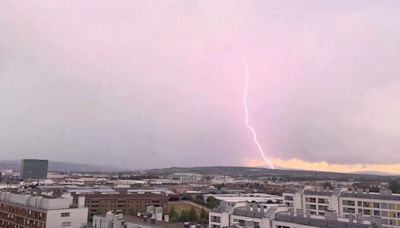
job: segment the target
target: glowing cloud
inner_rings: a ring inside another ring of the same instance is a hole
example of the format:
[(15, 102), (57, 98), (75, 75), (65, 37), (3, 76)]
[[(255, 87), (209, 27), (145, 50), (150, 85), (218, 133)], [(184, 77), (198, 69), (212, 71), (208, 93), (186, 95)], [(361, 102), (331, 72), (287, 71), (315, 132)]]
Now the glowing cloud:
[[(277, 159), (272, 162), (278, 167), (284, 169), (293, 169), (319, 171), (333, 172), (344, 173), (358, 173), (367, 172), (374, 173), (374, 172), (386, 174), (400, 174), (400, 164), (332, 164), (324, 161), (316, 162), (311, 162), (298, 159), (293, 159), (287, 160)], [(252, 167), (262, 166), (266, 163), (262, 160), (248, 160), (246, 164)]]
[(244, 91), (243, 96), (243, 101), (245, 116), (245, 120), (247, 128), (251, 131), (253, 138), (253, 140), (257, 147), (261, 155), (265, 162), (269, 165), (271, 169), (274, 169), (274, 167), (273, 163), (269, 160), (265, 154), (263, 149), (259, 141), (258, 142), (257, 134), (253, 126), (251, 125), (249, 115), (248, 106), (247, 102), (248, 90), (250, 75), (249, 67), (248, 66), (246, 61), (244, 65), (245, 66), (246, 76)]

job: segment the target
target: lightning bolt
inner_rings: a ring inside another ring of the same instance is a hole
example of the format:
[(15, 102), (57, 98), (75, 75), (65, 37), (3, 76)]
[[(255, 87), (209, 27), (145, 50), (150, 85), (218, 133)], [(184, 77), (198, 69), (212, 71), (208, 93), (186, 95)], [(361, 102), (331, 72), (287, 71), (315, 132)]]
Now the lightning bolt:
[(248, 65), (246, 61), (244, 62), (246, 77), (244, 90), (243, 97), (243, 101), (245, 116), (245, 122), (247, 127), (250, 131), (252, 134), (253, 140), (257, 147), (261, 155), (265, 162), (269, 165), (271, 169), (274, 169), (274, 165), (272, 163), (267, 157), (265, 154), (263, 149), (257, 137), (257, 133), (253, 126), (251, 125), (250, 120), (247, 101), (248, 93), (248, 89), (250, 77), (250, 73)]

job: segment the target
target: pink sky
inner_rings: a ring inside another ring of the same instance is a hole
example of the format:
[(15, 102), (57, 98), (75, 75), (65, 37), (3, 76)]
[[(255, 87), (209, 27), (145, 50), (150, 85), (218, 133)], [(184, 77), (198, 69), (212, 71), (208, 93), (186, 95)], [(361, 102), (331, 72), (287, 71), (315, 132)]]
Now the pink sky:
[(264, 149), (281, 166), (294, 166), (293, 159), (311, 163), (323, 162), (339, 165), (368, 164), (400, 164), (398, 153), (400, 149), (400, 84), (399, 80), (400, 48), (400, 3), (396, 1), (303, 1), (186, 1), (40, 1), (4, 1), (0, 3), (0, 90), (0, 104), (8, 110), (0, 115), (0, 150), (4, 159), (15, 159), (25, 157), (40, 157), (57, 160), (120, 164), (125, 167), (145, 168), (163, 166), (240, 165), (256, 164), (261, 158), (245, 125), (242, 101), (244, 78), (243, 59), (247, 58), (252, 76), (249, 91), (249, 107), (253, 124), (257, 130)]

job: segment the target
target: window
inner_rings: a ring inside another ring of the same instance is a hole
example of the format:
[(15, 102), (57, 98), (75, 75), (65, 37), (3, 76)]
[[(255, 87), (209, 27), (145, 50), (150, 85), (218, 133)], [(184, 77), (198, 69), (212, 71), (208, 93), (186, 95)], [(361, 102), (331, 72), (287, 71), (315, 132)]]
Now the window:
[(318, 201), (318, 203), (323, 204), (328, 204), (328, 200), (327, 199), (319, 198)]
[(63, 212), (62, 214), (61, 212), (61, 217), (69, 217), (70, 215), (70, 213), (68, 212)]
[(328, 210), (328, 206), (319, 205), (318, 207), (318, 211), (319, 210), (325, 211)]
[(355, 206), (355, 201), (347, 200), (343, 200), (343, 205), (348, 206)]
[(371, 203), (369, 202), (363, 202), (363, 207), (371, 207)]
[(285, 195), (284, 198), (284, 200), (293, 201), (294, 200), (293, 196)]
[(61, 226), (64, 227), (71, 227), (71, 222), (62, 222)]
[(316, 210), (316, 205), (314, 204), (306, 204), (306, 209)]
[(343, 212), (348, 213), (355, 213), (355, 208), (351, 208), (345, 207), (343, 208)]
[(211, 222), (221, 223), (221, 217), (215, 216), (211, 216)]

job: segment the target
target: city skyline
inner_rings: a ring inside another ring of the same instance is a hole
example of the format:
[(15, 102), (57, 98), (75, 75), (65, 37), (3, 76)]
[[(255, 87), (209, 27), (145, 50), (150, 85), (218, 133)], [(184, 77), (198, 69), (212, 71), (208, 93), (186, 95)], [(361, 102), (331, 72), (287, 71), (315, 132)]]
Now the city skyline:
[(349, 172), (379, 172), (400, 174), (400, 77), (400, 13), (400, 1), (321, 1), (312, 3), (307, 1), (190, 1), (122, 1), (115, 3), (105, 1), (65, 2), (43, 1), (39, 4), (33, 1), (20, 2), (0, 1), (0, 103), (4, 109), (0, 115), (0, 154), (3, 160), (37, 158), (80, 163), (109, 165), (135, 169), (177, 166), (203, 166), (226, 165), (267, 167), (254, 142), (245, 121), (243, 102), (246, 74), (243, 64), (245, 58), (251, 72), (247, 100), (251, 123), (265, 152), (277, 168)]

